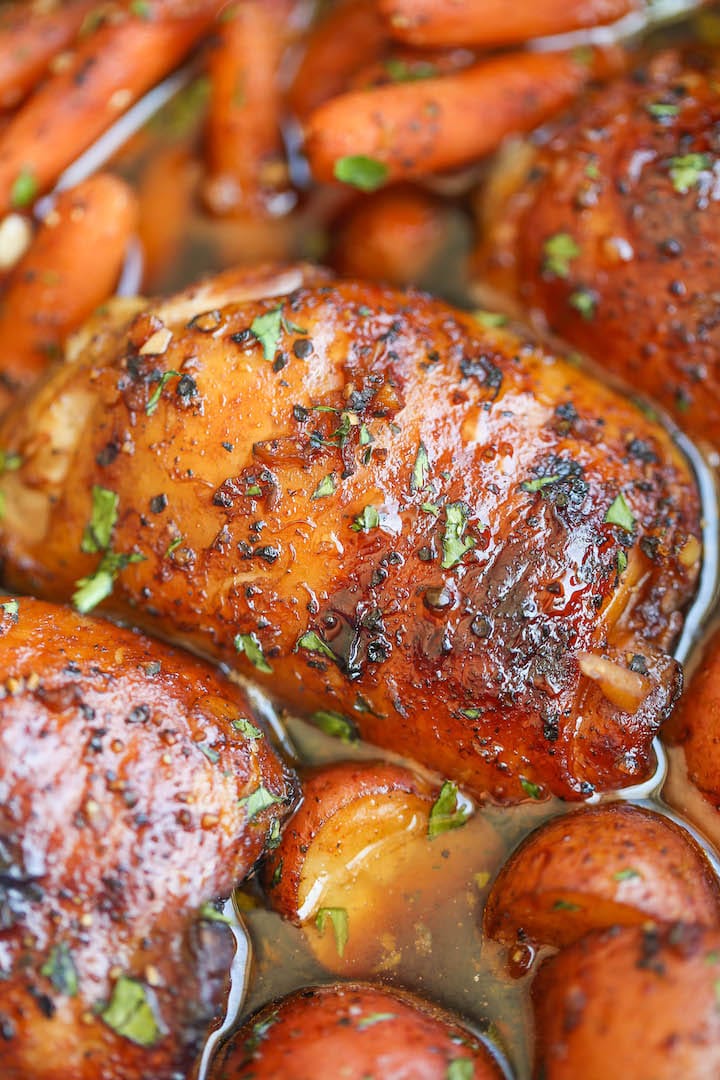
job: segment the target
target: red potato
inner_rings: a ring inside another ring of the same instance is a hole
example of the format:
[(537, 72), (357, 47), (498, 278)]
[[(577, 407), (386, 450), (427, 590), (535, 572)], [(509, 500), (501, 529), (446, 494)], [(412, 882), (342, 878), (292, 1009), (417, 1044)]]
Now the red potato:
[(666, 930), (627, 928), (591, 933), (543, 964), (532, 986), (536, 1033), (535, 1080), (606, 1080), (610, 1071), (626, 1080), (715, 1080), (720, 1073), (720, 1011), (717, 1004), (720, 981), (720, 932), (678, 924)]
[(471, 45), (484, 46), (520, 43), (532, 38), (571, 31), (614, 21), (644, 5), (644, 0), (508, 0), (426, 0), (378, 0), (378, 8), (394, 38), (416, 45)]
[(295, 786), (255, 725), (245, 695), (206, 664), (128, 630), (33, 600), (4, 598), (0, 611), (0, 970), (1, 974), (2, 1080), (166, 1080), (186, 1074), (211, 1019), (222, 1009), (229, 948), (198, 956), (197, 919), (202, 903), (226, 894), (252, 870), (281, 814), (293, 800)]
[(98, 6), (98, 0), (60, 0), (50, 7), (46, 2), (5, 4), (0, 12), (0, 109), (13, 108), (34, 87), (45, 72), (54, 56), (73, 42), (87, 15)]
[(176, 4), (157, 4), (157, 17), (152, 3), (144, 5), (141, 13), (102, 25), (78, 45), (69, 64), (46, 80), (23, 105), (0, 134), (0, 211), (31, 202), (35, 195), (48, 189), (64, 169), (140, 96), (176, 66), (210, 27), (215, 15), (222, 5), (219, 0), (203, 0), (192, 5), (192, 14), (175, 17)]
[(720, 635), (716, 632), (707, 646), (700, 664), (687, 687), (676, 712), (671, 718), (664, 734), (668, 741), (682, 746), (687, 765), (688, 778), (716, 808), (720, 809)]
[(340, 0), (311, 30), (304, 45), (303, 54), (287, 95), (289, 109), (303, 122), (311, 112), (324, 102), (345, 90), (353, 73), (379, 59), (387, 42), (387, 34), (374, 4), (363, 0)]
[(562, 337), (667, 409), (682, 430), (716, 448), (720, 447), (720, 327), (714, 283), (720, 263), (720, 202), (716, 197), (716, 131), (720, 116), (720, 69), (715, 52), (659, 52), (632, 74), (590, 94), (539, 146), (525, 146), (508, 178), (503, 161), (491, 187), (475, 269), (480, 291), (487, 285), (509, 296), (536, 324)]
[(207, 126), (207, 151), (208, 175), (204, 187), (204, 197), (209, 209), (219, 215), (243, 211), (247, 213), (267, 213), (273, 195), (288, 188), (289, 178), (281, 129), (282, 104), (278, 73), (287, 38), (286, 25), (297, 0), (244, 0), (231, 6), (217, 32), (217, 43), (210, 53), (209, 68), (211, 92)]
[[(422, 904), (422, 894), (440, 890), (451, 904), (466, 889), (475, 902), (477, 874), (485, 881), (500, 858), (501, 848), (493, 830), (450, 785), (431, 785), (406, 769), (385, 763), (343, 763), (327, 766), (303, 779), (303, 801), (283, 832), (281, 843), (264, 864), (263, 877), (270, 904), (289, 920), (305, 927), (309, 943), (326, 969), (361, 978), (387, 969), (388, 957), (412, 951), (418, 932), (412, 910), (423, 911), (423, 924), (434, 933)], [(438, 904), (434, 913), (441, 924), (444, 916)]]
[(451, 210), (439, 199), (409, 184), (390, 188), (358, 201), (335, 229), (331, 262), (341, 274), (370, 280), (385, 281), (395, 285), (421, 284), (440, 256), (447, 243)]
[(317, 108), (305, 122), (306, 150), (315, 177), (322, 181), (334, 180), (344, 158), (370, 158), (375, 164), (378, 183), (462, 167), (496, 148), (508, 134), (532, 130), (570, 102), (593, 75), (597, 63), (614, 65), (614, 60), (596, 52), (591, 65), (570, 53), (514, 54), (488, 59), (454, 74), (342, 94)]
[(110, 296), (120, 275), (128, 243), (137, 226), (137, 202), (132, 191), (125, 182), (109, 174), (100, 173), (61, 193), (39, 229), (29, 249), (11, 273), (0, 301), (0, 337), (4, 345), (0, 357), (0, 401), (6, 403), (16, 389), (34, 381), (52, 359), (57, 358), (64, 340), (85, 321), (99, 304)]
[(300, 991), (278, 1003), (272, 1003), (249, 1020), (221, 1051), (211, 1069), (209, 1080), (366, 1080), (367, 1076), (397, 1080), (502, 1080), (504, 1073), (487, 1048), (452, 1016), (407, 993), (351, 983), (340, 986), (323, 986)]
[[(694, 591), (700, 553), (697, 491), (686, 461), (666, 431), (627, 399), (511, 328), (491, 326), (424, 295), (332, 279), (301, 267), (224, 275), (159, 304), (137, 300), (135, 319), (99, 321), (36, 393), (2, 422), (0, 448), (18, 457), (18, 468), (0, 475), (6, 510), (0, 528), (6, 579), (13, 587), (109, 609), (244, 669), (287, 705), (308, 715), (325, 708), (353, 718), (363, 738), (426, 764), (476, 794), (506, 803), (554, 793), (572, 798), (629, 784), (652, 771), (651, 739), (679, 692), (679, 668), (667, 654)], [(93, 485), (118, 495), (118, 511), (104, 552), (87, 553), (80, 542), (93, 513)], [(148, 511), (161, 494), (162, 512)]]
[(666, 817), (629, 804), (619, 803), (583, 810), (552, 820), (533, 832), (508, 859), (493, 885), (484, 914), (484, 933), (512, 945), (517, 940), (560, 947), (570, 944), (590, 930), (620, 925), (684, 922), (720, 928), (720, 888), (705, 855), (691, 836)]

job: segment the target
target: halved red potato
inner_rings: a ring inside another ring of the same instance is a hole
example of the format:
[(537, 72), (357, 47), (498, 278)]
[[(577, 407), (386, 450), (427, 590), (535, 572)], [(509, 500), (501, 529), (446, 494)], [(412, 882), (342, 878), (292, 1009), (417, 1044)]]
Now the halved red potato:
[(415, 947), (420, 916), (427, 935), (428, 911), (420, 898), (425, 891), (447, 896), (450, 903), (464, 887), (474, 901), (501, 857), (501, 845), (491, 826), (478, 815), (471, 817), (472, 806), (449, 781), (440, 787), (399, 766), (380, 762), (343, 762), (321, 768), (303, 782), (303, 801), (285, 828), (281, 842), (265, 863), (263, 875), (270, 903), (285, 917), (304, 927), (312, 949), (327, 969), (362, 976), (385, 969), (394, 957)]
[(546, 1080), (606, 1080), (611, 1072), (627, 1080), (715, 1080), (720, 1074), (720, 932), (678, 924), (669, 929), (625, 928), (592, 933), (549, 960), (541, 967), (532, 989), (536, 1023), (535, 1078)]
[(665, 736), (672, 742), (682, 744), (687, 764), (688, 777), (714, 806), (720, 809), (720, 634), (716, 633), (709, 643), (700, 665), (687, 687), (676, 712), (671, 718), (665, 731)]
[(199, 914), (217, 918), (208, 900), (227, 893), (251, 871), (294, 793), (294, 786), (253, 721), (245, 694), (202, 662), (125, 629), (34, 600), (5, 598), (0, 603), (0, 1072), (4, 1080), (160, 1080), (186, 1075), (211, 1019), (222, 1007), (231, 942), (219, 954), (197, 939)]
[(510, 943), (518, 939), (540, 945), (565, 946), (591, 930), (614, 926), (683, 921), (715, 928), (720, 927), (720, 889), (705, 854), (689, 834), (663, 815), (624, 802), (581, 810), (555, 819), (531, 833), (504, 865), (493, 886), (485, 909), (484, 930), (489, 936)]
[(210, 1080), (361, 1080), (371, 1077), (410, 1080), (502, 1080), (503, 1071), (486, 1046), (449, 1014), (409, 994), (361, 984), (347, 984), (340, 986), (325, 986), (302, 990), (278, 1003), (272, 1003), (250, 1019), (222, 1050), (210, 1071)]

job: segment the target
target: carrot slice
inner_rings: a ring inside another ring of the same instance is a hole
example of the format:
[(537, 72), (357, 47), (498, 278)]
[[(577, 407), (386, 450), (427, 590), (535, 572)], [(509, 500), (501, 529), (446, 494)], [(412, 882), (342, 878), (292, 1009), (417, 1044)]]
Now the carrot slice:
[(414, 45), (491, 45), (519, 43), (536, 37), (561, 33), (612, 22), (642, 6), (642, 0), (524, 0), (455, 0), (450, 4), (445, 0), (378, 0), (378, 7), (394, 37)]
[(246, 0), (232, 8), (219, 30), (217, 45), (210, 57), (211, 100), (208, 121), (208, 156), (209, 176), (204, 192), (206, 202), (213, 212), (222, 214), (244, 209), (264, 210), (273, 193), (288, 188), (288, 172), (280, 126), (282, 107), (278, 71), (286, 43), (282, 29), (293, 7), (293, 0), (266, 0), (262, 3)]
[(345, 90), (350, 76), (359, 69), (379, 59), (387, 42), (387, 31), (378, 14), (375, 5), (364, 0), (345, 0), (330, 11), (310, 33), (304, 53), (288, 94), (288, 106), (300, 119), (304, 119), (319, 105)]
[(466, 164), (495, 149), (509, 133), (530, 131), (572, 100), (593, 74), (598, 61), (607, 62), (607, 56), (597, 49), (590, 64), (571, 52), (511, 54), (482, 62), (453, 75), (344, 94), (322, 105), (310, 116), (306, 130), (306, 151), (317, 180), (350, 179), (356, 164), (363, 174), (358, 185), (368, 190), (388, 181), (442, 171)]
[(55, 205), (39, 229), (28, 251), (11, 273), (0, 307), (0, 338), (3, 344), (0, 360), (0, 374), (5, 385), (15, 386), (29, 383), (43, 370), (68, 334), (79, 326), (112, 291), (120, 272), (129, 238), (135, 229), (137, 212), (135, 196), (125, 182), (108, 174), (97, 174), (75, 187), (60, 194)]
[[(195, 4), (196, 14), (187, 18), (156, 18), (150, 5), (142, 8), (142, 14), (104, 25), (80, 44), (67, 68), (51, 77), (29, 98), (0, 136), (0, 212), (12, 206), (27, 205), (39, 191), (46, 190), (70, 162), (85, 149), (134, 101), (181, 61), (210, 25), (221, 4), (216, 0), (204, 0)], [(161, 14), (168, 5), (159, 4)]]
[(44, 73), (54, 56), (73, 42), (87, 15), (97, 4), (97, 0), (76, 0), (72, 2), (57, 5), (49, 11), (35, 10), (35, 5), (24, 3), (10, 4), (0, 15), (0, 108), (13, 108), (30, 91)]

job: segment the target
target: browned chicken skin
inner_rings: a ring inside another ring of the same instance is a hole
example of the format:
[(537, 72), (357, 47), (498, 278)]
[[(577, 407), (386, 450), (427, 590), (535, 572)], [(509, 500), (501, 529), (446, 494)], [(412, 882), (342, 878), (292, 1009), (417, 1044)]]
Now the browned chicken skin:
[(514, 297), (526, 312), (663, 405), (690, 434), (720, 448), (720, 324), (717, 292), (720, 226), (717, 125), (720, 115), (717, 61), (670, 52), (657, 55), (640, 70), (588, 96), (540, 149), (517, 147), (497, 170), (484, 208), (485, 237), (476, 268), (480, 281)]
[[(666, 656), (694, 588), (700, 556), (697, 492), (687, 465), (666, 432), (620, 395), (512, 330), (484, 328), (473, 318), (425, 296), (352, 283), (327, 284), (317, 271), (289, 270), (250, 281), (230, 274), (164, 303), (146, 305), (132, 322), (100, 324), (25, 405), (4, 419), (0, 444), (15, 466), (0, 479), (6, 510), (1, 537), (8, 583), (46, 597), (94, 602), (107, 593), (106, 609), (247, 670), (296, 710), (332, 709), (352, 719), (365, 739), (414, 757), (482, 794), (507, 801), (540, 796), (543, 786), (566, 798), (626, 785), (649, 774), (651, 739), (679, 692), (679, 668)], [(93, 487), (118, 500), (105, 544), (87, 545), (95, 516)]]
[(211, 1018), (222, 1009), (224, 984), (233, 945), (227, 930), (198, 920), (202, 903), (227, 892), (249, 873), (294, 791), (287, 775), (252, 722), (245, 695), (202, 663), (133, 633), (35, 600), (4, 600), (0, 609), (0, 1070), (3, 1080), (161, 1080), (186, 1073)]

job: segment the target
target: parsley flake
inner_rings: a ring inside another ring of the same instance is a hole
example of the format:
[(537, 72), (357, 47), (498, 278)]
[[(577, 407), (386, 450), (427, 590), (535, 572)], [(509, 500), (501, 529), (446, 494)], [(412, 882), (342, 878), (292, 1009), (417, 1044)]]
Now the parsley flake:
[(594, 317), (597, 306), (597, 296), (592, 290), (585, 288), (580, 288), (571, 293), (568, 300), (569, 305), (573, 308), (587, 321), (591, 321)]
[(669, 173), (675, 192), (685, 194), (698, 183), (702, 172), (707, 171), (713, 166), (709, 154), (697, 153), (691, 153), (671, 158), (669, 164)]
[(495, 328), (504, 327), (508, 322), (508, 318), (506, 315), (481, 309), (473, 311), (473, 317), (485, 328)]
[(256, 669), (264, 673), (272, 673), (273, 669), (266, 659), (264, 655), (262, 647), (257, 637), (253, 632), (249, 634), (237, 634), (234, 639), (234, 645), (237, 652), (245, 654), (247, 658), (253, 665)]
[(538, 785), (530, 781), (523, 777), (520, 777), (520, 783), (522, 788), (526, 795), (535, 800), (540, 800), (542, 797), (542, 788)]
[(653, 102), (646, 106), (647, 112), (655, 119), (660, 120), (677, 116), (679, 112), (679, 106), (675, 104), (659, 102)]
[(546, 486), (553, 484), (560, 480), (560, 474), (554, 474), (549, 476), (542, 476), (532, 480), (523, 482), (519, 485), (523, 491), (530, 493), (535, 493), (542, 490)]
[(115, 582), (120, 572), (125, 569), (128, 565), (144, 561), (146, 557), (140, 553), (120, 554), (107, 550), (95, 572), (87, 577), (78, 580), (72, 598), (75, 607), (82, 615), (87, 613), (112, 594)]
[(327, 497), (334, 493), (336, 489), (335, 475), (331, 473), (322, 478), (311, 496), (311, 500), (315, 500)]
[(262, 738), (262, 732), (246, 718), (240, 718), (231, 721), (231, 726), (247, 738), (252, 740), (256, 740)]
[(616, 497), (606, 512), (604, 519), (605, 523), (616, 525), (623, 530), (631, 533), (634, 529), (635, 523), (635, 519), (629, 506), (628, 505), (622, 492), (620, 492)]
[(264, 359), (270, 362), (274, 361), (280, 338), (282, 327), (282, 304), (261, 316), (256, 316), (250, 327), (250, 331), (260, 343), (262, 347)]
[(458, 1058), (451, 1062), (448, 1066), (445, 1080), (473, 1080), (475, 1073), (475, 1066), (472, 1060), (463, 1058)]
[(578, 257), (581, 251), (575, 240), (569, 233), (559, 232), (549, 237), (545, 242), (543, 248), (543, 270), (560, 278), (567, 278), (569, 273), (571, 261)]
[(341, 182), (348, 184), (365, 192), (373, 192), (384, 184), (388, 176), (388, 169), (385, 164), (365, 155), (349, 155), (338, 159), (334, 165), (334, 177)]
[(360, 514), (356, 516), (352, 525), (350, 526), (351, 530), (358, 532), (367, 532), (379, 526), (380, 522), (379, 514), (376, 508), (371, 505), (365, 506)]
[(86, 525), (81, 542), (81, 550), (85, 553), (95, 553), (106, 550), (110, 543), (112, 532), (117, 520), (117, 512), (119, 500), (118, 494), (101, 486), (93, 485), (92, 492), (92, 508), (90, 522)]
[(461, 502), (449, 503), (445, 508), (446, 525), (442, 540), (443, 556), (441, 564), (442, 568), (449, 569), (457, 565), (468, 551), (474, 547), (476, 543), (475, 539), (464, 535), (468, 521), (467, 510)]
[(246, 811), (247, 822), (252, 820), (259, 814), (266, 809), (276, 804), (283, 803), (283, 797), (276, 795), (262, 785), (250, 794), (238, 800), (238, 805), (243, 806)]
[(428, 835), (430, 840), (447, 831), (458, 828), (465, 824), (470, 814), (469, 808), (459, 803), (457, 786), (453, 781), (445, 780), (438, 796), (431, 809), (428, 821)]
[(19, 618), (19, 605), (17, 599), (12, 599), (7, 601), (0, 603), (0, 608), (11, 618), (13, 622), (17, 623)]
[(12, 451), (0, 450), (0, 473), (15, 471), (21, 467), (22, 463), (22, 457), (17, 453)]
[(323, 907), (317, 910), (316, 921), (316, 926), (320, 934), (324, 934), (327, 922), (331, 923), (333, 930), (338, 954), (342, 959), (349, 937), (349, 923), (348, 914), (346, 908), (328, 907)]
[(619, 882), (636, 878), (641, 878), (642, 874), (636, 869), (632, 867), (627, 867), (613, 874), (614, 879)]
[(170, 370), (163, 373), (160, 378), (156, 387), (146, 404), (145, 409), (145, 413), (149, 416), (153, 415), (156, 410), (163, 391), (166, 385), (172, 378), (181, 377), (180, 372), (174, 370)]
[(337, 712), (326, 710), (318, 710), (312, 714), (311, 719), (314, 724), (327, 735), (340, 738), (345, 743), (355, 742), (358, 738), (358, 733), (354, 724), (345, 716)]
[(207, 901), (201, 907), (198, 912), (198, 918), (202, 921), (223, 923), (227, 925), (234, 925), (233, 919), (225, 915), (222, 911), (217, 909), (212, 901)]
[(40, 973), (49, 979), (56, 991), (69, 997), (75, 997), (78, 993), (78, 975), (69, 948), (65, 942), (62, 942), (52, 948), (47, 961), (40, 969)]
[(390, 57), (383, 62), (385, 70), (392, 81), (398, 83), (419, 81), (437, 76), (437, 69), (435, 65), (427, 61), (418, 60), (410, 62), (394, 57)]
[(582, 910), (581, 906), (575, 903), (562, 899), (558, 899), (553, 904), (553, 911), (561, 911), (576, 912)]
[(140, 1046), (152, 1047), (163, 1033), (145, 989), (141, 983), (133, 978), (121, 974), (115, 983), (110, 1001), (99, 1014), (102, 1020), (119, 1035)]
[(332, 650), (315, 631), (308, 630), (304, 633), (297, 642), (296, 649), (303, 649), (312, 652), (317, 652), (335, 661), (336, 657)]
[(427, 450), (422, 440), (419, 445), (414, 464), (410, 484), (410, 492), (414, 493), (423, 489), (427, 483), (429, 475), (429, 460)]
[(26, 166), (21, 171), (16, 178), (12, 185), (10, 195), (10, 200), (12, 209), (19, 209), (27, 207), (33, 203), (38, 193), (38, 184), (34, 173), (31, 168)]
[(373, 1026), (378, 1023), (390, 1020), (395, 1019), (396, 1014), (389, 1012), (383, 1013), (373, 1013), (359, 1019), (356, 1024), (356, 1030), (362, 1031)]

